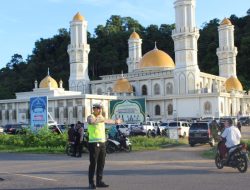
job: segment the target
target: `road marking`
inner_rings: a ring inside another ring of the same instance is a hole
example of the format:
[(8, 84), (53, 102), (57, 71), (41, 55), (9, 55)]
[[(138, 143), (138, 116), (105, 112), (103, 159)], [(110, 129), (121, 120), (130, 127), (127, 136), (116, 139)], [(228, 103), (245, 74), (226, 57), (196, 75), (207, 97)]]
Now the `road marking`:
[(18, 175), (19, 176), (32, 178), (45, 180), (50, 181), (56, 181), (58, 180), (47, 178), (41, 177), (29, 175), (21, 174), (15, 174), (13, 175)]

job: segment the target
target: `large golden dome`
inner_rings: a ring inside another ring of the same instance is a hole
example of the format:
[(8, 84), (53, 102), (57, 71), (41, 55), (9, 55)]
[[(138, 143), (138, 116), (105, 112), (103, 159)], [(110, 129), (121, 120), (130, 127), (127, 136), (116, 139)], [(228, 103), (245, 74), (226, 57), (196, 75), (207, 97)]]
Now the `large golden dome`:
[(241, 82), (235, 77), (232, 76), (226, 80), (225, 85), (226, 91), (229, 92), (232, 90), (243, 91), (243, 88)]
[(154, 68), (158, 67), (165, 68), (175, 68), (175, 65), (172, 59), (168, 54), (161, 50), (159, 50), (156, 48), (155, 48), (144, 55), (141, 60), (139, 64), (139, 67), (140, 69), (145, 68)]
[(122, 78), (118, 79), (115, 83), (113, 87), (113, 92), (118, 93), (132, 93), (133, 91), (133, 89), (131, 85), (127, 79), (125, 78)]
[[(40, 82), (39, 87), (40, 88), (58, 88), (58, 84), (57, 83), (51, 76), (48, 75)], [(50, 82), (50, 87), (49, 85)]]
[(232, 25), (231, 21), (229, 19), (225, 18), (224, 18), (220, 24), (221, 25)]
[(83, 21), (84, 19), (84, 18), (79, 12), (73, 17), (73, 21)]
[(140, 39), (140, 38), (139, 34), (134, 31), (132, 34), (131, 34), (129, 39)]

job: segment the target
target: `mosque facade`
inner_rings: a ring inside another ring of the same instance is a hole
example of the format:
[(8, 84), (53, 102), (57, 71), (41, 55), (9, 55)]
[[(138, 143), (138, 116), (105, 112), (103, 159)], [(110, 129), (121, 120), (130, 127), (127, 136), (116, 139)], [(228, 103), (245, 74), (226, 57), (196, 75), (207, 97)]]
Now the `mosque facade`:
[(128, 99), (145, 98), (146, 102), (146, 113), (153, 120), (160, 120), (164, 121), (168, 119), (181, 118), (218, 117), (228, 116), (247, 115), (250, 113), (250, 96), (246, 93), (237, 77), (236, 66), (237, 47), (234, 44), (234, 27), (228, 18), (223, 19), (218, 28), (219, 40), (217, 51), (219, 70), (219, 76), (201, 72), (198, 66), (197, 51), (198, 53), (197, 43), (199, 36), (199, 30), (196, 26), (195, 14), (196, 0), (175, 0), (174, 4), (175, 12), (175, 28), (172, 32), (172, 38), (174, 42), (175, 61), (165, 52), (157, 48), (157, 45), (150, 51), (142, 55), (142, 51), (143, 39), (134, 31), (130, 36), (128, 40), (128, 57), (127, 59), (128, 73), (100, 76), (101, 80), (90, 81), (88, 74), (88, 54), (91, 49), (87, 41), (87, 22), (83, 16), (78, 12), (70, 23), (70, 43), (68, 46), (68, 50), (70, 66), (69, 91), (64, 90), (62, 81), (58, 84), (49, 74), (38, 84), (36, 80), (33, 91), (29, 92), (16, 93), (16, 99), (8, 100), (0, 100), (0, 124), (24, 122), (28, 122), (29, 113), (29, 98), (36, 96), (48, 96), (49, 104), (49, 111), (53, 118), (59, 123), (70, 123), (78, 121), (85, 121), (87, 115), (91, 113), (91, 105), (96, 102), (101, 101), (104, 105), (106, 114), (109, 112), (109, 101), (119, 99)]

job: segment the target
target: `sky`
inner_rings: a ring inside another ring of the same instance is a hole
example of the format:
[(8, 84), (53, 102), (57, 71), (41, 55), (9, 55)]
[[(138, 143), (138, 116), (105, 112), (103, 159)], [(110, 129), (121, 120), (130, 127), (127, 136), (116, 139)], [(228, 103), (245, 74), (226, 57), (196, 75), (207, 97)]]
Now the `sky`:
[[(69, 23), (77, 12), (84, 16), (88, 23), (88, 31), (92, 34), (94, 34), (94, 29), (99, 25), (104, 25), (111, 15), (119, 15), (123, 17), (129, 16), (136, 20), (145, 27), (154, 24), (158, 25), (163, 24), (173, 24), (175, 21), (173, 4), (174, 0), (1, 0), (0, 11), (0, 68), (5, 67), (15, 53), (22, 55), (24, 60), (31, 54), (35, 46), (35, 42), (42, 38), (44, 39), (53, 37), (54, 35), (58, 34), (58, 29), (63, 28), (69, 29), (70, 25)], [(196, 23), (198, 28), (201, 28), (203, 24), (215, 18), (217, 18), (221, 20), (234, 14), (239, 17), (245, 16), (247, 11), (250, 7), (250, 0), (196, 0)]]

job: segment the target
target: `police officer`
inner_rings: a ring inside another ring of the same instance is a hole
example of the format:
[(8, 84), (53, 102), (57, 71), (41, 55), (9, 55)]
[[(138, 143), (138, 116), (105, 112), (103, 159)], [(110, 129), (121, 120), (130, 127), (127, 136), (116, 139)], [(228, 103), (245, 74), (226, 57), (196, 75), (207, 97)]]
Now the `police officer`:
[[(89, 179), (89, 189), (96, 189), (96, 187), (100, 187), (104, 188), (110, 186), (105, 183), (104, 183), (102, 179), (103, 177), (103, 171), (105, 163), (106, 151), (105, 143), (106, 141), (105, 127), (105, 123), (116, 124), (118, 124), (122, 121), (118, 120), (114, 121), (115, 120), (106, 120), (102, 115), (102, 104), (98, 103), (97, 103), (93, 105), (93, 114), (89, 115), (87, 119), (88, 124), (89, 144), (89, 157), (90, 161), (88, 177)], [(96, 170), (96, 184), (95, 186), (94, 180), (95, 168)]]

